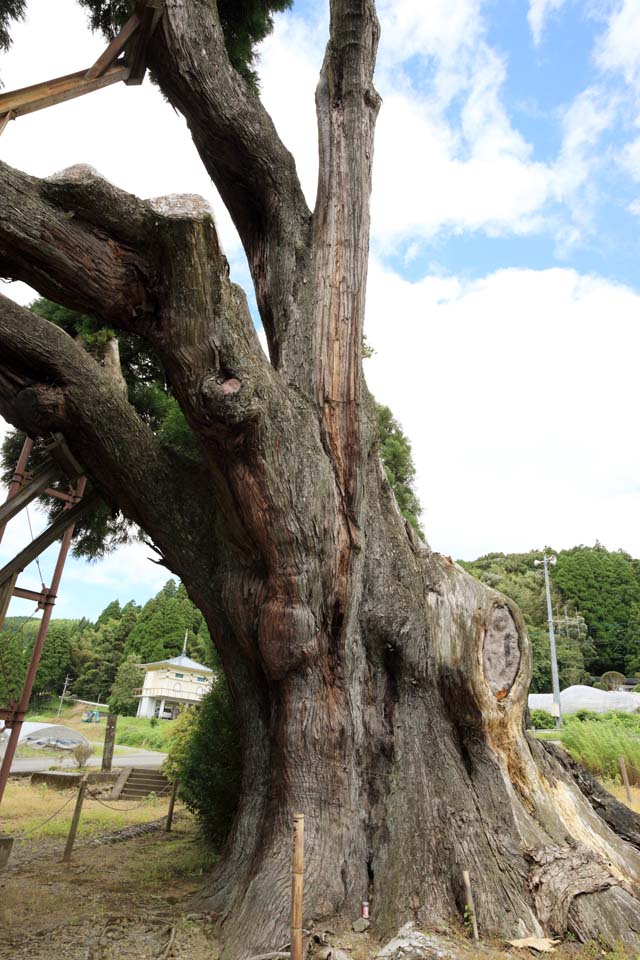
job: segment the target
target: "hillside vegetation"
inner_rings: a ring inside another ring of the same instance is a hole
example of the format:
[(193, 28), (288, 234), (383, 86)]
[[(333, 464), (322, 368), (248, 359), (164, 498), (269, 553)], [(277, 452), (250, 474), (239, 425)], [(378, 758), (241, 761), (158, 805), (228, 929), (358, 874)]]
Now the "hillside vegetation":
[[(614, 670), (632, 677), (640, 673), (640, 561), (621, 551), (609, 551), (598, 543), (593, 547), (580, 546), (557, 552), (546, 547), (547, 554), (554, 553), (558, 559), (557, 565), (550, 567), (552, 601), (561, 687), (590, 681), (590, 676)], [(542, 550), (518, 554), (491, 553), (470, 562), (459, 561), (469, 572), (515, 601), (521, 609), (529, 629), (534, 655), (532, 693), (551, 690), (547, 612), (542, 567), (533, 564), (543, 556)]]

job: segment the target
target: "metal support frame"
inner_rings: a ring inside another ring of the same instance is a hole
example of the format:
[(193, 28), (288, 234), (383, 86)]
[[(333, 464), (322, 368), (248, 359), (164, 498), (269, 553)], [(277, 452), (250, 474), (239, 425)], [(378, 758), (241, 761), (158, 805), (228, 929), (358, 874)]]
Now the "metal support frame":
[(128, 85), (142, 84), (146, 71), (146, 56), (149, 41), (159, 22), (163, 10), (164, 0), (139, 0), (136, 11), (94, 64), (88, 69), (16, 90), (0, 95), (0, 137), (10, 121), (22, 116), (68, 100), (76, 98), (121, 81)]
[[(26, 437), (5, 503), (0, 509), (0, 541), (8, 521), (14, 517), (41, 493), (50, 491), (49, 485), (55, 478), (65, 474), (70, 484), (70, 492), (61, 496), (65, 504), (61, 513), (39, 537), (0, 570), (0, 628), (4, 622), (10, 601), (13, 596), (34, 600), (43, 611), (37, 636), (19, 700), (0, 710), (0, 717), (11, 731), (0, 769), (0, 802), (4, 792), (16, 750), (22, 724), (27, 711), (36, 675), (77, 519), (95, 505), (99, 497), (94, 490), (84, 497), (87, 479), (65, 444), (63, 436), (58, 434), (46, 448), (51, 458), (31, 476), (27, 471), (27, 463), (33, 448), (33, 439)], [(23, 569), (59, 537), (62, 537), (57, 559), (49, 588), (43, 585), (40, 593), (17, 586), (16, 581)]]

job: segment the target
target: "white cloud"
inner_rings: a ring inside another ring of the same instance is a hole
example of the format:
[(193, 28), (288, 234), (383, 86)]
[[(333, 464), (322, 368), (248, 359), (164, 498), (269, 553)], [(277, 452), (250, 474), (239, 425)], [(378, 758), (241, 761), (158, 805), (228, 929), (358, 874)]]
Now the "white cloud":
[(539, 46), (541, 41), (543, 32), (550, 15), (561, 8), (564, 4), (566, 0), (530, 0), (528, 16), (528, 20), (535, 46)]
[(628, 84), (637, 84), (640, 79), (640, 3), (636, 0), (621, 0), (614, 8), (608, 20), (607, 29), (598, 44), (596, 55), (598, 64), (602, 69), (622, 72)]
[(580, 93), (566, 109), (562, 118), (563, 136), (559, 155), (553, 166), (553, 193), (557, 202), (565, 205), (570, 218), (558, 232), (559, 245), (564, 252), (582, 241), (584, 233), (593, 230), (592, 218), (598, 194), (596, 174), (606, 160), (600, 145), (603, 135), (612, 128), (616, 120), (620, 104), (619, 97), (610, 94), (599, 86), (591, 86)]
[(426, 533), (434, 548), (467, 559), (491, 550), (522, 550), (550, 542), (559, 547), (599, 540), (640, 556), (640, 535), (628, 518), (640, 510), (640, 454), (630, 439), (636, 432), (636, 358), (640, 349), (640, 296), (629, 289), (568, 270), (502, 270), (475, 282), (430, 277), (413, 284), (372, 262), (367, 315), (367, 338), (377, 352), (366, 366), (368, 383), (378, 399), (390, 405), (412, 440), (418, 474), (418, 491), (426, 510)]
[(640, 136), (626, 145), (621, 154), (620, 161), (624, 169), (631, 175), (634, 180), (640, 182)]

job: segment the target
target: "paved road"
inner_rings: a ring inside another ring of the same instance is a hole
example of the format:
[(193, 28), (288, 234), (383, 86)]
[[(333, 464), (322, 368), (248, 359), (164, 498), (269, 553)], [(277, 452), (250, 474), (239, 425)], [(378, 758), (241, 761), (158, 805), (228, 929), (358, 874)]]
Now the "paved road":
[[(167, 755), (163, 753), (135, 748), (117, 747), (118, 751), (126, 749), (127, 753), (118, 753), (113, 760), (113, 767), (135, 766), (156, 769), (160, 767)], [(71, 770), (78, 767), (72, 757), (66, 757), (61, 761), (51, 758), (24, 758), (14, 759), (11, 769), (11, 773), (26, 773), (46, 771), (52, 766), (67, 768)], [(89, 758), (88, 765), (92, 767), (101, 767), (101, 757), (94, 756)]]

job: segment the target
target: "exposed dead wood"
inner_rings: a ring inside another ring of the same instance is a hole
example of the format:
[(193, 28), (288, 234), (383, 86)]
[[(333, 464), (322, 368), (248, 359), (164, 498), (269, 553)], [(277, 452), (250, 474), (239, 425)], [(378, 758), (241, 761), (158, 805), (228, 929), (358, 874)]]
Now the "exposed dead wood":
[(545, 929), (553, 933), (560, 933), (566, 930), (568, 913), (573, 900), (580, 895), (602, 891), (618, 884), (604, 860), (586, 847), (573, 848), (550, 845), (530, 852), (529, 857), (533, 864), (529, 876), (529, 884), (535, 898), (538, 918)]

